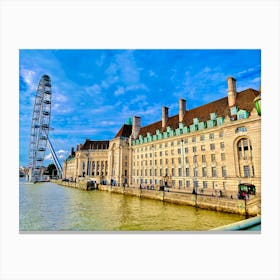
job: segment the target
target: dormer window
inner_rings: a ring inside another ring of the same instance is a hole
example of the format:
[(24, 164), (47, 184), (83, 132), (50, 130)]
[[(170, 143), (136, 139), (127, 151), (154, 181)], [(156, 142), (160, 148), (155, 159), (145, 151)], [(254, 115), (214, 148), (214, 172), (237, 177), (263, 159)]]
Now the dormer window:
[(248, 118), (249, 114), (246, 110), (240, 110), (237, 114), (237, 118), (238, 120), (243, 119), (244, 119)]
[(216, 120), (217, 115), (215, 114), (217, 113), (210, 113), (210, 119), (212, 120)]
[(230, 111), (231, 115), (237, 115), (238, 110), (237, 106), (234, 106), (230, 108)]

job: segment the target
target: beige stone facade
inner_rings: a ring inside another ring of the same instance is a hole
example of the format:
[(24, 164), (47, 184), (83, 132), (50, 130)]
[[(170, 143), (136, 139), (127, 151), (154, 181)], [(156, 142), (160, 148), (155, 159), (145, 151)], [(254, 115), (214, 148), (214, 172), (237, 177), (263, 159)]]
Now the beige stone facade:
[[(261, 195), (261, 118), (254, 107), (254, 100), (259, 94), (258, 90), (248, 89), (241, 92), (236, 92), (236, 82), (235, 78), (228, 78), (228, 95), (223, 98), (190, 110), (186, 109), (186, 100), (179, 99), (178, 114), (169, 118), (167, 106), (162, 108), (162, 120), (142, 127), (140, 117), (133, 117), (133, 124), (125, 124), (111, 141), (92, 141), (88, 140), (70, 157), (64, 162), (64, 177), (69, 178), (90, 178), (100, 183), (118, 185), (126, 184), (136, 187), (142, 186), (156, 189), (160, 186), (167, 186), (177, 191), (191, 192), (195, 189), (199, 193), (207, 193), (215, 195), (221, 191), (226, 196), (236, 196), (239, 183), (250, 183), (256, 185), (257, 195)], [(102, 148), (98, 146), (102, 142)]]
[(97, 183), (101, 183), (105, 181), (107, 177), (108, 173), (108, 151), (109, 141), (91, 141), (87, 139), (84, 144), (78, 145), (75, 153), (72, 149), (72, 153), (64, 163), (63, 166), (63, 177), (74, 181), (88, 179), (96, 181)]
[(260, 133), (261, 125), (260, 118), (254, 109), (249, 119), (242, 119), (231, 122), (229, 118), (225, 119), (223, 125), (192, 132), (151, 142), (133, 145), (132, 150), (133, 157), (132, 164), (132, 184), (147, 186), (155, 185), (156, 187), (166, 184), (176, 189), (192, 192), (194, 187), (199, 192), (216, 194), (220, 189), (224, 194), (231, 195), (236, 195), (237, 187), (240, 182), (245, 183), (250, 183), (256, 185), (258, 194), (260, 194), (261, 180), (261, 167), (260, 163), (261, 148)]

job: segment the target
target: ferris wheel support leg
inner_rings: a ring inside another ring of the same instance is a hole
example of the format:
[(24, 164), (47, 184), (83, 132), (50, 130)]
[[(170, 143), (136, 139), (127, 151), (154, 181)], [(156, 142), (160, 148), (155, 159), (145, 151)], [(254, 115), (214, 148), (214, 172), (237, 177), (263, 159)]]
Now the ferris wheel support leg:
[(51, 143), (48, 137), (47, 140), (47, 144), (50, 151), (53, 159), (54, 161), (54, 163), (58, 172), (58, 175), (61, 179), (62, 173), (62, 168), (58, 159)]

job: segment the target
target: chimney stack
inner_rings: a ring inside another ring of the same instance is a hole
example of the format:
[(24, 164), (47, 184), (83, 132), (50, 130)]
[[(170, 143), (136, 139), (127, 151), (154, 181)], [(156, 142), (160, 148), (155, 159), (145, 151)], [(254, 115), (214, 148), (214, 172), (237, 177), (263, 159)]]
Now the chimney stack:
[(230, 77), (227, 79), (228, 83), (228, 103), (229, 107), (235, 106), (236, 102), (236, 79), (232, 77)]
[(132, 136), (135, 140), (138, 136), (140, 131), (141, 125), (141, 117), (135, 116), (133, 117), (132, 128)]
[(162, 128), (165, 128), (167, 124), (168, 118), (168, 112), (169, 108), (164, 106), (162, 108)]
[(179, 102), (179, 123), (182, 123), (183, 121), (184, 116), (186, 111), (186, 100), (184, 99), (180, 99)]

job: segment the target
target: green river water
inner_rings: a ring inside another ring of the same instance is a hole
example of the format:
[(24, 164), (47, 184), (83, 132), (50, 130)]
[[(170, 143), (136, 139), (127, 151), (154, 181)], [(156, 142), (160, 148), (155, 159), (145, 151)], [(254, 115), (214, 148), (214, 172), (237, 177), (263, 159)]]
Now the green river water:
[(103, 191), (84, 191), (72, 188), (63, 187), (53, 183), (43, 183), (31, 184), (20, 181), (19, 190), (19, 227), (20, 231), (89, 231), (93, 232), (100, 231), (104, 232), (111, 231), (190, 231), (205, 231), (209, 229), (243, 220), (243, 216), (199, 209), (188, 206), (182, 206), (154, 200), (146, 199)]

